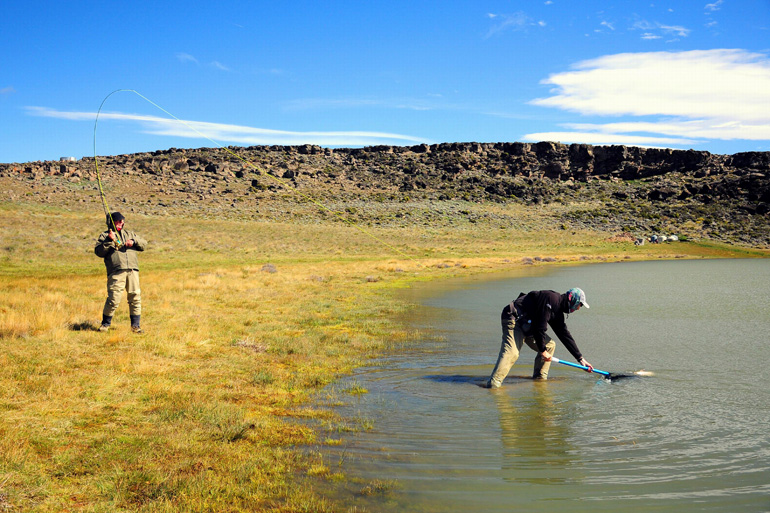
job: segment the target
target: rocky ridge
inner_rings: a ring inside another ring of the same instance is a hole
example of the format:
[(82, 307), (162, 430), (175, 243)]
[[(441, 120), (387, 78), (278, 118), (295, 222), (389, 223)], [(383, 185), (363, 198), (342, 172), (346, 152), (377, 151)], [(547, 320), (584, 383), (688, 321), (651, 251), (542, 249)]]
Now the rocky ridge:
[[(356, 222), (384, 225), (404, 225), (416, 222), (454, 223), (491, 215), (479, 212), (473, 205), (519, 203), (534, 205), (559, 205), (557, 222), (566, 227), (586, 227), (612, 232), (626, 232), (639, 236), (660, 231), (758, 247), (770, 247), (770, 152), (749, 152), (723, 156), (700, 151), (551, 143), (478, 143), (472, 142), (403, 147), (385, 146), (335, 150), (312, 145), (177, 149), (67, 161), (0, 164), (0, 179), (13, 200), (24, 198), (55, 203), (78, 197), (77, 201), (87, 201), (78, 192), (92, 193), (96, 188), (96, 163), (108, 195), (132, 210), (153, 215), (207, 215), (228, 218), (264, 218), (310, 222), (339, 213)], [(504, 216), (495, 222), (517, 222)]]

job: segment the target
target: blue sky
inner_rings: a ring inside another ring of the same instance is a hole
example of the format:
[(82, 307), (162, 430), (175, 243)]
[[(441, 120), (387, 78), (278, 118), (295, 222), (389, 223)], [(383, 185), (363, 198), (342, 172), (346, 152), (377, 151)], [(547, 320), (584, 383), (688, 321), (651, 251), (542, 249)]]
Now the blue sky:
[(94, 155), (94, 119), (102, 105), (96, 132), (96, 153), (102, 155), (219, 145), (306, 144), (341, 147), (451, 142), (552, 141), (679, 148), (724, 153), (770, 150), (770, 0), (605, 1), (545, 0), (525, 1), (251, 2), (124, 2), (4, 0), (0, 6), (4, 26), (0, 30), (0, 162), (22, 162)]

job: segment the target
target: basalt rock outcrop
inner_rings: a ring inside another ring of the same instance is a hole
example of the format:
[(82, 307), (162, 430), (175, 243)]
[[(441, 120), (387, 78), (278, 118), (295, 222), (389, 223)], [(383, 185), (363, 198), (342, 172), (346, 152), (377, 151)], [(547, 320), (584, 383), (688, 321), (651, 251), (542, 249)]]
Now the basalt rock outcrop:
[[(145, 205), (148, 213), (164, 208), (192, 209), (203, 203), (257, 214), (272, 202), (293, 194), (295, 199), (346, 202), (362, 201), (393, 202), (409, 198), (429, 201), (555, 203), (574, 205), (564, 216), (564, 222), (609, 230), (640, 232), (677, 228), (708, 238), (757, 246), (770, 246), (770, 152), (755, 152), (721, 155), (700, 151), (551, 143), (470, 143), (405, 146), (383, 146), (349, 149), (333, 149), (310, 145), (181, 149), (84, 159), (76, 161), (0, 164), (0, 178), (61, 189), (95, 181), (97, 163), (104, 182), (126, 190), (121, 192), (132, 205)], [(377, 217), (359, 211), (359, 221)]]

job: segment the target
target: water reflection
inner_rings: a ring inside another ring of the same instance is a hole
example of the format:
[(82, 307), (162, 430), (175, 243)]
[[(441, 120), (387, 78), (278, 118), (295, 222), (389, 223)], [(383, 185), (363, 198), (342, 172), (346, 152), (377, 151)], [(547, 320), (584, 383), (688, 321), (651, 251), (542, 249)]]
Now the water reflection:
[(494, 389), (489, 391), (498, 409), (501, 432), (502, 468), (501, 476), (503, 480), (539, 484), (553, 484), (567, 482), (571, 473), (565, 473), (562, 469), (575, 467), (574, 448), (570, 442), (569, 419), (572, 415), (569, 411), (569, 406), (555, 400), (552, 383), (523, 378), (506, 381), (506, 389)]
[(472, 384), (483, 388), (487, 380), (485, 376), (457, 374), (434, 374), (424, 376), (425, 379), (440, 383), (463, 384)]

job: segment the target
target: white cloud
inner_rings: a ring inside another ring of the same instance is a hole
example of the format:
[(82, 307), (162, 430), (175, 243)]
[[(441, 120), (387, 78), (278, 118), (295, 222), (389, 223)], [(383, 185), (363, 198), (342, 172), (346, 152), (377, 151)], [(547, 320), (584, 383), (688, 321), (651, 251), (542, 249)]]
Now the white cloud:
[[(197, 58), (192, 55), (182, 52), (176, 53), (176, 58), (182, 63), (192, 63), (197, 65), (200, 64)], [(209, 63), (208, 66), (223, 71), (229, 72), (231, 69), (222, 63), (216, 60)]]
[(691, 31), (690, 29), (680, 26), (671, 26), (659, 24), (659, 28), (665, 33), (667, 33), (682, 37), (687, 37)]
[(727, 140), (738, 139), (770, 140), (770, 123), (761, 124), (740, 122), (736, 120), (730, 121), (707, 119), (690, 120), (677, 118), (653, 122), (637, 122), (633, 121), (603, 124), (564, 124), (566, 128), (582, 131), (600, 132), (607, 134), (640, 133), (655, 133), (669, 136), (705, 139), (723, 139)]
[(770, 140), (770, 110), (758, 107), (770, 104), (770, 61), (767, 55), (736, 49), (719, 49), (702, 51), (633, 53), (611, 55), (577, 63), (573, 70), (552, 75), (542, 83), (553, 86), (551, 97), (532, 100), (533, 105), (552, 107), (585, 115), (606, 116), (659, 117), (653, 121), (585, 125), (566, 125), (585, 137), (636, 137), (639, 132), (655, 134), (649, 144), (670, 144), (669, 136), (682, 139), (681, 144), (697, 139), (723, 139)]
[(544, 132), (525, 134), (522, 138), (523, 141), (533, 142), (546, 141), (559, 142), (565, 144), (570, 144), (574, 143), (596, 145), (620, 145), (644, 147), (665, 147), (685, 145), (691, 145), (697, 142), (691, 140), (675, 138), (649, 137), (625, 134), (610, 134), (590, 132), (576, 132)]
[(221, 63), (217, 61), (212, 61), (211, 66), (219, 70), (224, 71), (231, 71), (228, 67)]
[[(652, 23), (644, 20), (633, 23), (632, 29), (643, 30), (643, 39), (658, 39), (664, 36), (686, 37), (690, 34), (691, 30), (685, 27), (670, 25), (665, 25), (658, 22)], [(652, 34), (653, 34), (657, 37), (644, 37)]]
[(362, 98), (346, 98), (338, 99), (316, 98), (307, 98), (294, 100), (287, 103), (288, 109), (293, 110), (326, 109), (351, 108), (355, 108), (377, 106), (382, 106), (383, 102), (379, 100)]
[(10, 86), (0, 89), (0, 95), (12, 94), (16, 92), (16, 90), (11, 86)]
[[(135, 122), (141, 126), (144, 133), (156, 135), (208, 140), (217, 143), (233, 143), (247, 145), (286, 145), (315, 144), (325, 146), (357, 146), (405, 144), (413, 144), (429, 142), (424, 138), (385, 132), (349, 131), (336, 131), (332, 132), (314, 131), (300, 132), (276, 130), (208, 122), (182, 120), (146, 115), (101, 112), (98, 120), (109, 120)], [(26, 107), (31, 115), (78, 121), (95, 121), (96, 112), (69, 112), (40, 107)]]
[(187, 53), (186, 53), (181, 52), (176, 54), (176, 58), (181, 62), (185, 63), (187, 62), (191, 62), (197, 64), (198, 60), (193, 56)]
[(603, 21), (599, 24), (608, 28), (613, 31), (615, 30), (615, 29), (612, 23), (606, 21)]
[(705, 5), (705, 9), (712, 12), (715, 11), (720, 10), (720, 7), (723, 2), (723, 0), (717, 0), (716, 2), (709, 4)]
[(485, 37), (488, 38), (509, 30), (520, 30), (531, 24), (530, 18), (524, 12), (518, 12), (513, 14), (487, 14), (488, 17), (496, 21), (496, 23), (490, 28)]
[(306, 98), (293, 100), (285, 104), (286, 108), (293, 111), (320, 109), (328, 110), (339, 109), (355, 109), (366, 107), (420, 111), (445, 110), (462, 110), (468, 107), (454, 103), (448, 103), (441, 94), (431, 93), (422, 98), (363, 98), (359, 97), (337, 98)]

